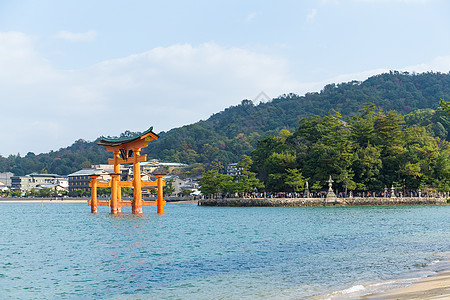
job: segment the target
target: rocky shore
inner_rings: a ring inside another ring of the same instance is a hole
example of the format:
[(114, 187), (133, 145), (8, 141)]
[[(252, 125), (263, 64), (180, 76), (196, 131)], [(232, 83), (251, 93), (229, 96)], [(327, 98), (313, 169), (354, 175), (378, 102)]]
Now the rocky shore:
[(423, 197), (401, 197), (396, 198), (380, 197), (355, 197), (353, 198), (336, 198), (331, 200), (326, 198), (235, 198), (213, 199), (203, 199), (198, 201), (198, 206), (217, 206), (240, 207), (311, 207), (328, 206), (366, 206), (389, 205), (447, 205), (447, 198)]

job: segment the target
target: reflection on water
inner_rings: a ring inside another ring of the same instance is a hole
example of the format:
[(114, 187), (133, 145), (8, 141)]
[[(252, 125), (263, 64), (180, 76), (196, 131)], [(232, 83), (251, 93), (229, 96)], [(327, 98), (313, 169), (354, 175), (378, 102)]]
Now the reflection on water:
[(301, 298), (344, 290), (359, 285), (365, 286), (399, 277), (406, 272), (417, 270), (442, 257), (449, 247), (448, 206), (382, 207), (240, 208), (199, 207), (194, 204), (168, 204), (163, 215), (156, 214), (154, 207), (144, 207), (144, 215), (134, 215), (125, 208), (121, 214), (111, 215), (107, 207), (99, 207), (99, 213), (91, 214), (85, 204), (16, 204), (2, 203), (0, 246), (3, 264), (0, 270), (0, 283), (3, 298), (20, 299), (84, 298), (117, 299), (193, 298), (198, 299), (224, 298), (228, 299), (279, 298)]

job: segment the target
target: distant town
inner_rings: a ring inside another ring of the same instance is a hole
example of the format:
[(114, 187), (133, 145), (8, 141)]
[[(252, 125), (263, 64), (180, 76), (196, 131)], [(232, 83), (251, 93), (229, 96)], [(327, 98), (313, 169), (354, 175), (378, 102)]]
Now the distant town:
[[(9, 197), (82, 197), (89, 196), (91, 189), (89, 185), (92, 174), (101, 174), (99, 181), (108, 182), (111, 178), (110, 173), (113, 173), (113, 165), (100, 164), (102, 165), (92, 165), (91, 168), (81, 169), (66, 176), (55, 174), (47, 174), (31, 173), (24, 176), (17, 176), (10, 172), (6, 172), (0, 173), (0, 194), (2, 198)], [(165, 188), (165, 196), (172, 197), (187, 197), (198, 198), (201, 193), (199, 190), (198, 176), (190, 178), (183, 178), (172, 173), (175, 169), (186, 167), (186, 164), (161, 162), (157, 160), (152, 160), (140, 164), (142, 180), (147, 181), (154, 181), (156, 177), (152, 174), (155, 170), (163, 168), (168, 174), (163, 178), (167, 184)], [(133, 164), (121, 166), (120, 173), (121, 177), (121, 181), (128, 181), (133, 180)], [(156, 189), (149, 187), (142, 187), (142, 193), (144, 197), (150, 197), (156, 193)], [(227, 175), (235, 175), (237, 163), (227, 165)], [(109, 191), (99, 191), (105, 197), (109, 196)]]

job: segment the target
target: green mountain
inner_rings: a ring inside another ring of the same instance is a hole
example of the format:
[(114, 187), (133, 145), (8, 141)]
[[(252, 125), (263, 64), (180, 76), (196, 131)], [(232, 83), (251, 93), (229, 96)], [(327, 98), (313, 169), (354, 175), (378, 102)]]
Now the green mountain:
[[(450, 99), (450, 74), (434, 73), (409, 74), (395, 71), (371, 77), (362, 82), (356, 81), (326, 85), (321, 92), (307, 93), (303, 96), (292, 94), (285, 94), (268, 102), (256, 105), (249, 100), (243, 100), (239, 105), (233, 106), (213, 115), (209, 119), (160, 133), (160, 138), (143, 151), (151, 159), (155, 158), (165, 161), (189, 163), (209, 163), (216, 160), (225, 164), (238, 161), (243, 154), (249, 154), (254, 148), (258, 140), (271, 135), (277, 135), (281, 129), (296, 131), (299, 122), (303, 117), (315, 115), (323, 116), (330, 113), (338, 112), (345, 116), (356, 115), (366, 102), (371, 102), (386, 111), (395, 110), (402, 114), (406, 114), (406, 123), (411, 124), (419, 123), (430, 128), (435, 135), (445, 139), (450, 128), (446, 115), (437, 109), (440, 99)], [(14, 154), (6, 158), (0, 156), (0, 172), (9, 171), (19, 175), (35, 172), (44, 172), (62, 174), (68, 174), (92, 164), (106, 163), (109, 155), (104, 149), (93, 142), (78, 140), (73, 145), (59, 150), (37, 155), (29, 152), (24, 158)], [(126, 131), (123, 135), (131, 133)]]
[(334, 111), (339, 112), (343, 115), (355, 115), (368, 101), (385, 110), (394, 110), (404, 114), (420, 109), (437, 109), (440, 99), (450, 99), (450, 74), (432, 73), (414, 74), (391, 72), (371, 77), (363, 82), (354, 81), (338, 84), (330, 84), (324, 87), (320, 93), (308, 93), (303, 96), (292, 94), (283, 95), (269, 102), (255, 105), (249, 100), (243, 100), (240, 105), (230, 107), (219, 113), (212, 115), (208, 120), (174, 129), (160, 134), (161, 138), (152, 144), (148, 149), (149, 156), (166, 160), (189, 163), (196, 162), (208, 163), (217, 159), (225, 163), (238, 161), (241, 155), (250, 153), (258, 139), (271, 135), (276, 135), (282, 129), (293, 131), (298, 127), (299, 120), (304, 117), (314, 115), (322, 116)]

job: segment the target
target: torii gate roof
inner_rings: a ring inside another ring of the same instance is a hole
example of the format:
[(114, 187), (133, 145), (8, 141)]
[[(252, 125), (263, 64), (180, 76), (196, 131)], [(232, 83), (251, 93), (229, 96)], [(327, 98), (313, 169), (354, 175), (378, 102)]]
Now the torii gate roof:
[(101, 137), (101, 140), (96, 143), (99, 145), (114, 147), (120, 146), (122, 145), (131, 143), (137, 140), (141, 140), (151, 136), (153, 141), (153, 139), (156, 139), (160, 137), (152, 131), (154, 127), (150, 127), (149, 129), (140, 134), (135, 135), (130, 137), (118, 138), (111, 138)]

